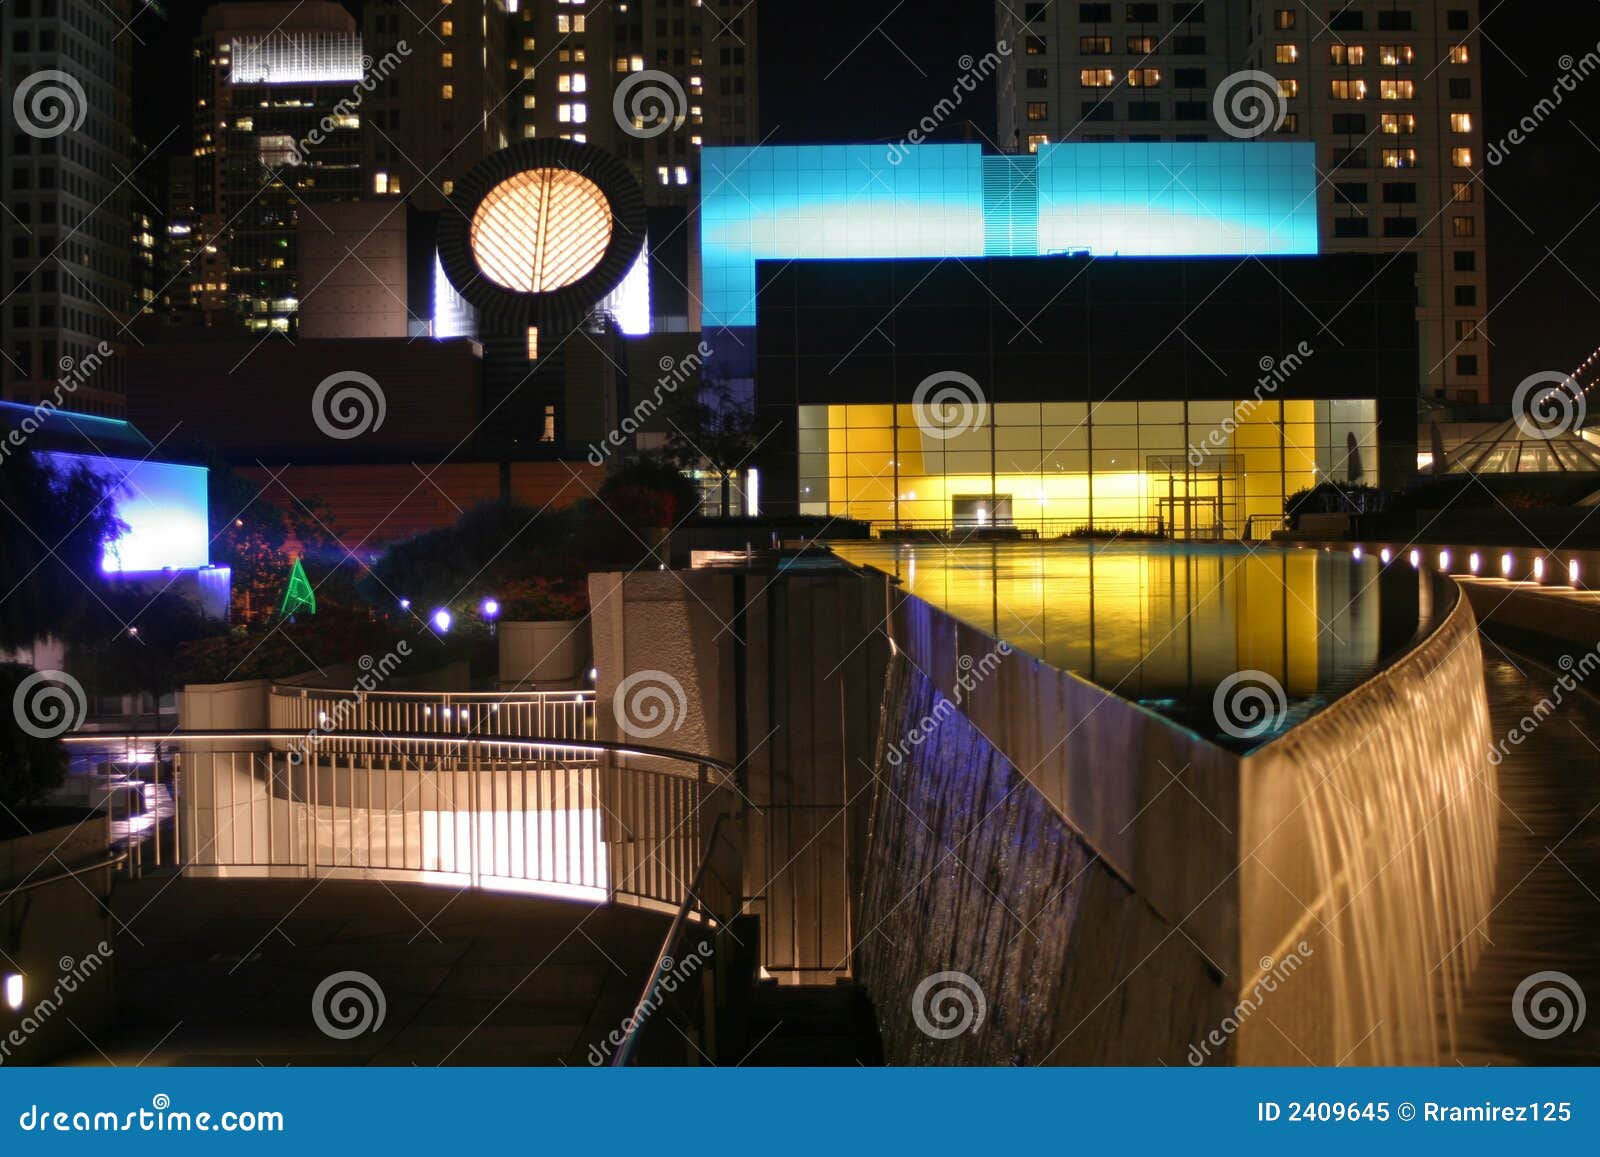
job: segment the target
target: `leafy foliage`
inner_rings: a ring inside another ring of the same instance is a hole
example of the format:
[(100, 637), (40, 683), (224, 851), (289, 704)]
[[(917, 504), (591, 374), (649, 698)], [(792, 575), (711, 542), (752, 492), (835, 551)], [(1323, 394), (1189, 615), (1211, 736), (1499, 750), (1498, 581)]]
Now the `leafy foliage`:
[[(61, 783), (65, 775), (68, 760), (64, 745), (57, 738), (39, 738), (25, 732), (8, 717), (0, 731), (0, 803), (10, 808), (29, 803)], [(34, 672), (31, 668), (22, 664), (4, 663), (0, 665), (0, 697), (8, 713), (21, 682)]]

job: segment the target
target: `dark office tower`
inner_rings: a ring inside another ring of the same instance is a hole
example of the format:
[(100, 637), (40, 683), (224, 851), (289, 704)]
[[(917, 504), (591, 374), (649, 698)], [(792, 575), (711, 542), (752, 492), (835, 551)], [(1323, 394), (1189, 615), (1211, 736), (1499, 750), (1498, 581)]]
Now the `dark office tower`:
[(132, 300), (130, 271), (131, 65), (131, 0), (12, 0), (0, 6), (0, 43), (3, 47), (3, 131), (0, 138), (0, 238), (5, 260), (0, 295), (0, 377), (6, 399), (30, 403), (47, 400), (79, 410), (116, 415), (124, 411), (121, 341)]
[(362, 193), (360, 103), (369, 70), (353, 18), (337, 4), (320, 0), (290, 2), (217, 4), (206, 13), (194, 48), (196, 197), (204, 246), (213, 247), (220, 258), (214, 269), (200, 269), (201, 284), (216, 284), (215, 298), (226, 303), (228, 318), (207, 317), (258, 332), (293, 332), (301, 294), (315, 289), (300, 283), (296, 224), (304, 217), (315, 218), (317, 205), (357, 199)]
[(507, 38), (511, 27), (505, 0), (457, 0), (441, 5), (435, 0), (369, 0), (363, 11), (363, 44), (372, 63), (372, 88), (361, 104), (362, 151), (368, 196), (404, 196), (415, 209), (439, 212), (460, 176), (483, 157), (511, 142), (511, 115), (505, 96)]

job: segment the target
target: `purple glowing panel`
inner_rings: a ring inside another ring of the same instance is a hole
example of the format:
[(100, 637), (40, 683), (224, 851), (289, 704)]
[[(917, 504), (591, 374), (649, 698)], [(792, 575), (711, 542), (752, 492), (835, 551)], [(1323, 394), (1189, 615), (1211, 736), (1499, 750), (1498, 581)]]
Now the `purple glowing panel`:
[(206, 468), (161, 462), (93, 456), (63, 452), (48, 452), (40, 455), (55, 469), (64, 473), (82, 466), (109, 484), (111, 505), (127, 529), (120, 537), (105, 544), (101, 565), (107, 573), (129, 573), (209, 567), (208, 493)]

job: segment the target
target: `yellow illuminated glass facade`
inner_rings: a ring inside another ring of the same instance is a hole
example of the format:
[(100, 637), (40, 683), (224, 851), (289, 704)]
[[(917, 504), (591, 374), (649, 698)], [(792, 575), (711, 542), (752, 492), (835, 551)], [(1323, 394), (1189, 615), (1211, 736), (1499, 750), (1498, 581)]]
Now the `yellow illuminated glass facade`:
[(800, 406), (798, 414), (798, 481), (801, 513), (844, 516), (883, 525), (942, 527), (1012, 526), (1048, 536), (1087, 526), (1125, 530), (1160, 530), (1182, 537), (1235, 537), (1245, 534), (1247, 519), (1281, 517), (1286, 496), (1324, 480), (1376, 482), (1377, 442), (1376, 403), (1370, 400), (1055, 402), (999, 403), (977, 407), (966, 429), (919, 425), (917, 406), (858, 404)]

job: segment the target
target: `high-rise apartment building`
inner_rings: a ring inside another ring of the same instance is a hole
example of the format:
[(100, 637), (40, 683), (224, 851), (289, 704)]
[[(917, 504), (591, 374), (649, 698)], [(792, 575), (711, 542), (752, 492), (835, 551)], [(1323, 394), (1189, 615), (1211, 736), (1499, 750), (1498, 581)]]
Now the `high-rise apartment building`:
[(593, 144), (621, 156), (639, 180), (650, 208), (651, 286), (655, 329), (684, 329), (697, 324), (700, 288), (698, 222), (690, 210), (700, 202), (699, 151), (705, 145), (753, 144), (759, 141), (756, 4), (743, 0), (656, 0), (652, 2), (595, 3), (583, 0), (522, 0), (515, 4), (507, 64), (509, 104), (518, 138), (553, 136)]
[(1, 96), (5, 131), (0, 136), (0, 242), (5, 256), (0, 291), (0, 378), (5, 399), (33, 403), (47, 399), (80, 411), (116, 415), (124, 411), (121, 337), (133, 306), (130, 237), (132, 110), (130, 87), (133, 37), (131, 0), (87, 4), (66, 0), (13, 0), (0, 6)]
[(362, 153), (367, 197), (405, 197), (410, 205), (423, 211), (439, 212), (460, 176), (481, 159), (511, 142), (512, 113), (505, 95), (507, 44), (516, 3), (505, 0), (457, 0), (441, 5), (435, 0), (369, 0), (362, 12), (363, 45), (374, 67), (360, 107)]
[(360, 117), (356, 97), (368, 72), (354, 19), (340, 6), (328, 0), (298, 2), (221, 3), (206, 11), (195, 47), (195, 201), (201, 224), (203, 253), (217, 259), (200, 262), (191, 276), (199, 280), (201, 300), (226, 303), (227, 318), (208, 313), (208, 321), (243, 325), (247, 330), (292, 332), (302, 287), (298, 275), (296, 221), (322, 203), (357, 199), (362, 193)]
[(1020, 152), (1058, 141), (1310, 140), (1317, 147), (1319, 231), (1322, 251), (1408, 252), (1418, 259), (1419, 394), (1433, 402), (1475, 403), (1489, 400), (1483, 189), (1476, 178), (1482, 164), (1480, 42), (1476, 4), (1469, 0), (1345, 0), (1318, 4), (1275, 0), (1008, 3), (997, 3), (997, 35), (1009, 46), (999, 78), (999, 143)]

